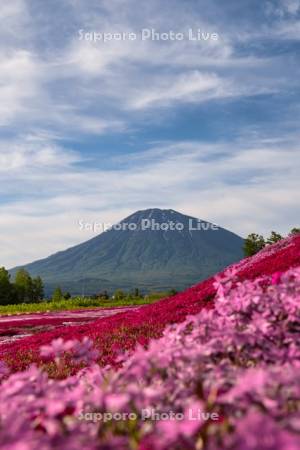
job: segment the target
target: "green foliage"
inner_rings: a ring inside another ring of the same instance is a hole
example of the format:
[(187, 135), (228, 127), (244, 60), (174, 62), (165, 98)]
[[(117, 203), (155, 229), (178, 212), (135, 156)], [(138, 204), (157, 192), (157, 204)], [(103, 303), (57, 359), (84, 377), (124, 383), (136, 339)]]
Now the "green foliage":
[(42, 279), (38, 276), (32, 280), (33, 292), (33, 301), (35, 302), (39, 302), (43, 300), (44, 296), (44, 287)]
[(179, 292), (175, 289), (170, 289), (170, 291), (168, 293), (169, 296), (173, 296), (177, 294)]
[[(285, 237), (275, 231), (272, 231), (269, 237), (265, 241), (264, 236), (253, 233), (248, 235), (244, 242), (244, 252), (245, 256), (251, 256), (257, 253), (261, 250), (267, 245), (271, 245), (278, 242)], [(289, 236), (291, 236), (300, 233), (300, 228), (294, 228), (290, 231)]]
[(252, 256), (257, 253), (265, 247), (266, 243), (263, 236), (254, 233), (250, 234), (249, 234), (244, 243), (244, 248), (243, 246), (245, 256)]
[(270, 236), (267, 240), (266, 243), (268, 244), (272, 244), (278, 242), (283, 239), (283, 236), (278, 233), (274, 231), (272, 231)]
[(5, 304), (9, 304), (12, 302), (14, 294), (14, 288), (10, 281), (10, 276), (7, 270), (3, 267), (1, 267), (0, 270), (0, 304), (5, 305)]
[(100, 295), (100, 298), (104, 300), (109, 300), (109, 295), (107, 291), (108, 290), (104, 290)]
[(33, 283), (32, 278), (31, 278), (29, 273), (24, 269), (19, 269), (16, 275), (15, 280), (15, 284), (14, 282), (16, 292), (17, 300), (18, 303), (24, 302), (27, 303), (31, 302), (33, 300), (34, 292)]
[(121, 290), (119, 289), (115, 291), (113, 298), (116, 301), (121, 301), (125, 299), (126, 298), (126, 294)]
[(104, 291), (97, 294), (92, 295), (91, 298), (95, 300), (109, 300), (109, 298), (110, 298), (108, 293), (105, 289)]
[(23, 303), (30, 303), (37, 302), (41, 301), (44, 297), (44, 288), (42, 279), (39, 277), (35, 278), (31, 278), (30, 274), (24, 269), (19, 269), (16, 274), (14, 283), (11, 281), (9, 272), (3, 267), (0, 270), (0, 305), (5, 305)]
[(52, 301), (55, 302), (59, 302), (64, 298), (63, 293), (60, 287), (57, 287), (54, 291), (52, 297)]
[(134, 291), (133, 296), (137, 298), (137, 297), (141, 297), (140, 290), (137, 288), (135, 288)]
[(93, 308), (97, 307), (101, 308), (108, 307), (127, 306), (149, 304), (167, 296), (167, 293), (158, 293), (144, 298), (138, 298), (127, 296), (123, 301), (116, 301), (111, 299), (107, 300), (102, 300), (91, 298), (73, 297), (68, 300), (62, 299), (60, 302), (52, 301), (37, 303), (31, 303), (13, 304), (0, 306), (0, 314), (34, 313), (39, 312), (44, 312), (85, 308)]

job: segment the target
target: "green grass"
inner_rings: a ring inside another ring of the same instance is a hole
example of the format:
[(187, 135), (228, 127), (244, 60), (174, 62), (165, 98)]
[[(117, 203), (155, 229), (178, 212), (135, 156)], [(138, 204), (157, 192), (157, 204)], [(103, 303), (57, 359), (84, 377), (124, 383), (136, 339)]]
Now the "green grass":
[(53, 311), (70, 310), (84, 308), (93, 308), (97, 307), (101, 308), (136, 305), (150, 304), (168, 295), (167, 293), (155, 293), (144, 297), (127, 297), (121, 300), (115, 300), (111, 299), (105, 300), (100, 300), (88, 298), (77, 297), (67, 300), (62, 300), (58, 302), (48, 301), (37, 303), (25, 303), (13, 305), (0, 305), (0, 315), (4, 315), (22, 313), (35, 313)]

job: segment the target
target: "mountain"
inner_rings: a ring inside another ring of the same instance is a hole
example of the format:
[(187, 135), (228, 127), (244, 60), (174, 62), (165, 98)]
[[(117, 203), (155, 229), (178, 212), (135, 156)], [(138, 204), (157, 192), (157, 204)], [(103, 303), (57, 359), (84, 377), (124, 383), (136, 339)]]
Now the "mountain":
[[(235, 234), (205, 221), (184, 215), (173, 210), (149, 209), (136, 212), (123, 220), (111, 229), (83, 243), (43, 259), (24, 266), (33, 276), (40, 275), (44, 280), (47, 294), (58, 285), (74, 294), (91, 294), (106, 289), (111, 292), (118, 288), (126, 290), (138, 288), (146, 292), (152, 290), (183, 289), (221, 270), (229, 264), (239, 261), (243, 256), (242, 248), (243, 244), (243, 239)], [(10, 273), (14, 274), (18, 268), (14, 268)]]

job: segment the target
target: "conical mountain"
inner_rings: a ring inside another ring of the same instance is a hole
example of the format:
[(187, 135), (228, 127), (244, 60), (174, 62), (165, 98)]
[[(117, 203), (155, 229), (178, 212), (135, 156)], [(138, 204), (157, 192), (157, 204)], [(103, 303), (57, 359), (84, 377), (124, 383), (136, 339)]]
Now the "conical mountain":
[(172, 289), (182, 289), (216, 273), (228, 265), (241, 259), (243, 255), (242, 248), (244, 239), (231, 232), (207, 222), (187, 216), (173, 210), (163, 210), (155, 208), (136, 212), (123, 220), (112, 229), (101, 234), (83, 243), (28, 265), (24, 267), (34, 276), (39, 275), (44, 279), (47, 293), (58, 285), (74, 294), (91, 294), (106, 289), (111, 292), (118, 288), (127, 290), (135, 288), (139, 288), (145, 291)]

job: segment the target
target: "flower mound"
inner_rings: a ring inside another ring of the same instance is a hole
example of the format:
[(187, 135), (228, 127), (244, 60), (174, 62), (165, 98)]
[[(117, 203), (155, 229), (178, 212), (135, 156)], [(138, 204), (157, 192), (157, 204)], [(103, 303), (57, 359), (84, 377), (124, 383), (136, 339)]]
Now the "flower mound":
[[(60, 338), (67, 340), (81, 340), (85, 336), (91, 339), (100, 354), (97, 361), (102, 367), (108, 364), (118, 366), (118, 359), (120, 351), (127, 350), (132, 352), (138, 343), (144, 345), (148, 343), (151, 339), (161, 337), (166, 326), (184, 321), (188, 315), (196, 314), (205, 308), (212, 308), (216, 290), (213, 277), (177, 295), (138, 309), (120, 313), (108, 318), (96, 320), (89, 324), (69, 327), (60, 327), (52, 331), (39, 333), (12, 343), (1, 345), (0, 350), (2, 357), (13, 371), (23, 370), (33, 363), (42, 364), (39, 351), (41, 345), (50, 345), (52, 340)], [(247, 258), (232, 266), (230, 270), (235, 270), (239, 281), (254, 279), (262, 274), (271, 275), (279, 271), (284, 271), (300, 265), (300, 234), (299, 234), (266, 248), (253, 257)], [(77, 369), (70, 364), (65, 366), (64, 375), (74, 374)], [(48, 371), (52, 376), (56, 376), (55, 368), (50, 365)]]
[[(117, 372), (109, 367), (102, 368), (92, 362), (98, 357), (89, 340), (65, 342), (61, 339), (40, 349), (43, 357), (54, 358), (61, 371), (69, 359), (74, 359), (77, 365), (84, 361), (89, 366), (64, 380), (53, 380), (40, 368), (32, 366), (25, 371), (8, 376), (7, 367), (0, 365), (0, 375), (3, 379), (0, 397), (0, 449), (5, 450), (26, 449), (89, 450), (131, 449), (148, 450), (186, 449), (229, 450), (298, 450), (300, 446), (300, 267), (285, 272), (262, 276), (250, 281), (238, 282), (236, 269), (214, 279), (214, 287), (216, 291), (215, 308), (190, 316), (182, 324), (169, 326), (160, 339), (151, 341), (147, 350), (140, 345), (131, 356), (119, 355), (119, 363), (124, 363)], [(151, 410), (159, 415), (159, 420), (153, 420)]]

